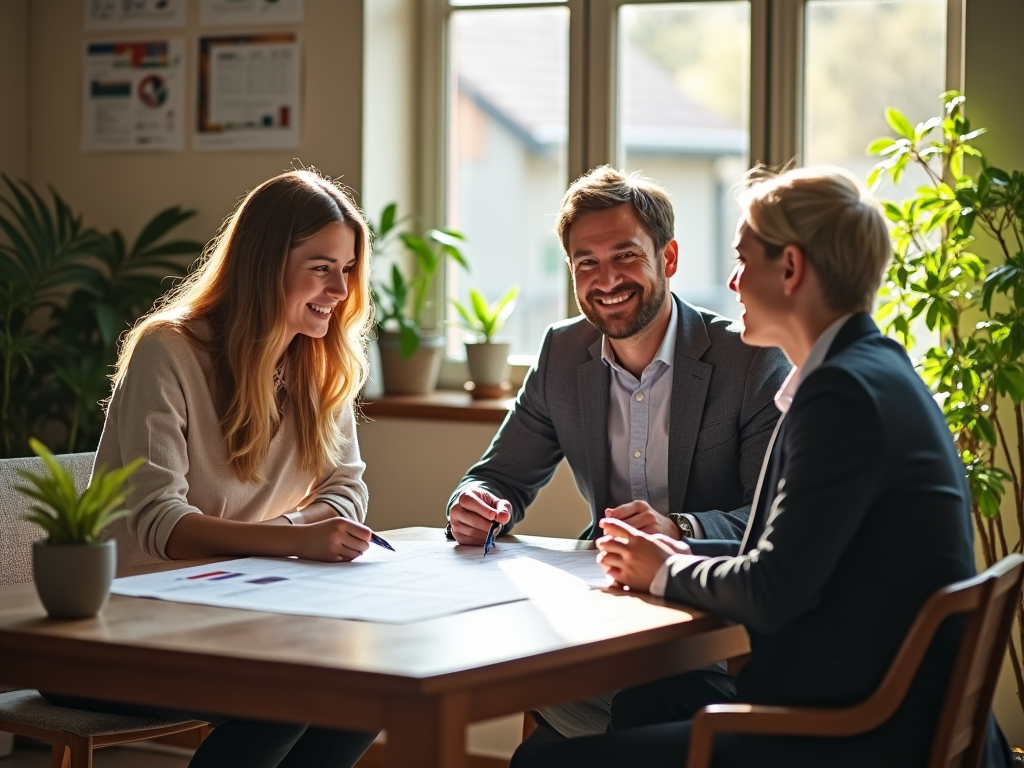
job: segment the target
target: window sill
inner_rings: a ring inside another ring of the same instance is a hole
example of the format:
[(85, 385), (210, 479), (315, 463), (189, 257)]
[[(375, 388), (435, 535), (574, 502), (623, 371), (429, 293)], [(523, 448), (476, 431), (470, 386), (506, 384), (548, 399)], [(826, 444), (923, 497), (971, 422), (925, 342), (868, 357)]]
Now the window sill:
[(393, 396), (381, 396), (371, 401), (362, 402), (360, 407), (365, 420), (375, 420), (381, 418), (402, 418), (440, 421), (501, 424), (513, 403), (515, 398), (492, 400), (473, 400), (469, 393), (452, 390), (439, 390), (425, 395)]

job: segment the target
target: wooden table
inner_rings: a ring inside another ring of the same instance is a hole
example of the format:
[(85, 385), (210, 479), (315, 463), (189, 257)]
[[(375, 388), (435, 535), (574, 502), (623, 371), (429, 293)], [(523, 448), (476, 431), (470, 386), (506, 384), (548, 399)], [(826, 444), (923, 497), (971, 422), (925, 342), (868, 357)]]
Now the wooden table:
[[(749, 651), (745, 629), (705, 614), (669, 607), (658, 598), (601, 590), (504, 604), (414, 624), (396, 625), (285, 615), (113, 596), (99, 618), (60, 622), (47, 619), (31, 584), (0, 587), (0, 682), (58, 692), (244, 716), (366, 730), (388, 729), (387, 767), (458, 768), (465, 765), (464, 746), (466, 724), (645, 682)], [(444, 539), (437, 529), (411, 528), (385, 533), (396, 541)], [(588, 547), (593, 543), (524, 536), (519, 539), (557, 549)]]

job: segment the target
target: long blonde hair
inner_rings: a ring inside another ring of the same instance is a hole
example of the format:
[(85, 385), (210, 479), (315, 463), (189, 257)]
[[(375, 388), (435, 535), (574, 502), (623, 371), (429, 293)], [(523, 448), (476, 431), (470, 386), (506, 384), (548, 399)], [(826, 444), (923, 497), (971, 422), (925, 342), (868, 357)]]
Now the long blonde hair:
[[(233, 212), (185, 280), (169, 292), (125, 335), (112, 379), (115, 389), (124, 377), (140, 337), (158, 327), (174, 327), (210, 355), (212, 369), (211, 385), (230, 464), (239, 478), (247, 482), (263, 481), (260, 470), (281, 419), (276, 400), (274, 354), (286, 336), (284, 272), (290, 250), (338, 222), (353, 229), (356, 260), (348, 276), (348, 295), (330, 319), (327, 333), (322, 339), (296, 334), (285, 353), (286, 389), (295, 413), (300, 467), (316, 475), (338, 462), (347, 440), (338, 423), (339, 412), (356, 397), (367, 376), (367, 337), (373, 314), (369, 288), (370, 235), (366, 223), (348, 194), (331, 180), (311, 169), (288, 172), (270, 179), (251, 191)], [(201, 320), (209, 324), (209, 339), (196, 334), (196, 326)]]

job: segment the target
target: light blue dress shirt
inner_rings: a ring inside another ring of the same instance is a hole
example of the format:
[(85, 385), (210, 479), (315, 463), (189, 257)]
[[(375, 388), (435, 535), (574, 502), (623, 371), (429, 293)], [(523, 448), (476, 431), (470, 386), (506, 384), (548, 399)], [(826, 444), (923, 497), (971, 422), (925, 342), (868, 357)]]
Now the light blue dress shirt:
[(602, 343), (602, 360), (611, 369), (607, 432), (610, 455), (609, 500), (612, 507), (638, 500), (646, 501), (653, 509), (665, 515), (669, 510), (668, 463), (673, 360), (678, 323), (678, 308), (672, 300), (669, 324), (655, 358), (643, 371), (639, 380), (617, 362), (609, 339), (605, 336)]

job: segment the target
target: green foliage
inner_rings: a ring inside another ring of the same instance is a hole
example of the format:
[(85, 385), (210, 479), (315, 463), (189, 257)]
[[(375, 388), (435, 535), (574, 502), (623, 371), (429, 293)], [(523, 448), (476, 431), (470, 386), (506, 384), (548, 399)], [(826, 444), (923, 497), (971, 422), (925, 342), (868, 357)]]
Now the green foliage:
[(383, 210), (378, 224), (368, 222), (374, 241), (375, 253), (386, 253), (389, 246), (398, 241), (412, 258), (414, 266), (411, 277), (406, 277), (397, 263), (392, 263), (389, 282), (382, 283), (372, 288), (378, 331), (396, 329), (399, 334), (399, 347), (402, 358), (410, 358), (419, 347), (423, 311), (432, 305), (430, 294), (437, 273), (446, 257), (450, 258), (468, 271), (468, 263), (459, 246), (464, 239), (462, 233), (452, 229), (431, 229), (422, 234), (405, 231), (401, 227), (413, 217), (397, 217), (397, 203), (389, 203)]
[[(886, 176), (897, 182), (910, 164), (922, 168), (930, 181), (902, 202), (883, 201), (886, 216), (892, 224), (893, 258), (885, 275), (877, 317), (882, 328), (910, 349), (914, 343), (911, 321), (921, 317), (929, 329), (938, 333), (939, 342), (918, 359), (918, 369), (941, 405), (963, 461), (972, 494), (975, 518), (989, 565), (1012, 549), (1020, 552), (1021, 544), (1007, 545), (999, 509), (1010, 482), (1018, 522), (1024, 520), (1024, 492), (1020, 481), (1024, 455), (1024, 366), (1021, 359), (1024, 352), (1024, 174), (991, 168), (971, 142), (985, 131), (972, 129), (964, 114), (964, 97), (954, 91), (942, 94), (942, 113), (914, 126), (896, 108), (886, 110), (886, 118), (895, 135), (874, 140), (867, 151), (883, 158), (872, 170), (867, 181), (876, 187)], [(987, 261), (974, 252), (976, 232), (986, 233), (1001, 250), (1001, 262), (989, 270)], [(973, 157), (981, 167), (974, 176), (965, 171), (964, 162)]]
[(489, 304), (484, 295), (476, 289), (470, 289), (470, 304), (469, 309), (456, 299), (450, 300), (462, 319), (459, 325), (464, 328), (479, 335), (486, 342), (490, 342), (495, 335), (500, 332), (508, 318), (514, 309), (520, 286), (516, 285), (510, 288), (501, 299)]
[(128, 515), (129, 511), (122, 508), (125, 502), (124, 484), (127, 479), (143, 462), (141, 458), (109, 473), (104, 465), (95, 470), (89, 486), (80, 497), (76, 492), (73, 476), (58, 463), (52, 453), (34, 437), (28, 440), (32, 449), (44, 462), (50, 475), (37, 474), (24, 470), (17, 472), (32, 485), (15, 486), (16, 490), (40, 503), (32, 505), (30, 513), (24, 519), (39, 526), (47, 535), (50, 544), (87, 544), (99, 541), (102, 531), (113, 522)]
[(118, 230), (105, 234), (86, 227), (59, 194), (51, 189), (49, 202), (25, 182), (16, 183), (3, 176), (7, 194), (0, 194), (0, 357), (3, 363), (0, 399), (0, 456), (24, 455), (29, 434), (62, 434), (61, 450), (94, 450), (103, 426), (103, 412), (98, 402), (109, 395), (107, 375), (116, 359), (116, 340), (166, 288), (164, 275), (183, 275), (182, 257), (196, 257), (203, 244), (189, 240), (165, 240), (169, 232), (194, 214), (174, 206), (159, 213), (146, 225), (130, 248)]

